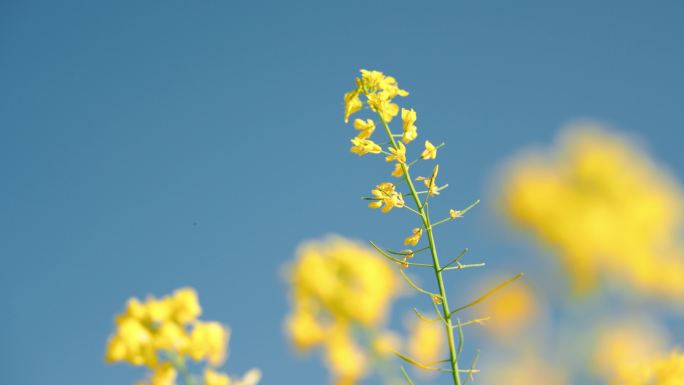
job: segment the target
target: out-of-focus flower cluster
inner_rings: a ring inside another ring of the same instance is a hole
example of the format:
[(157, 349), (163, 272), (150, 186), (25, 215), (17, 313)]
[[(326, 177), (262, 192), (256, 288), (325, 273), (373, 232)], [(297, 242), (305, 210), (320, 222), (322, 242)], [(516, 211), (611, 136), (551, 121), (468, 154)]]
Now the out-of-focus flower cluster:
[[(399, 282), (395, 273), (372, 250), (357, 243), (337, 236), (323, 241), (305, 243), (298, 249), (295, 262), (290, 266), (289, 277), (292, 288), (292, 312), (287, 320), (286, 325), (291, 340), (298, 349), (307, 350), (319, 345), (324, 347), (327, 365), (333, 374), (337, 384), (351, 384), (363, 376), (367, 369), (368, 355), (377, 353), (386, 354), (396, 348), (396, 337), (384, 329), (383, 325), (392, 302), (397, 296)], [(355, 328), (361, 328), (374, 335), (379, 352), (372, 352), (360, 344), (354, 334)]]
[(635, 365), (624, 369), (619, 380), (613, 383), (617, 385), (680, 385), (684, 384), (684, 354), (676, 350), (668, 356), (659, 357), (651, 360), (646, 365)]
[(503, 192), (505, 210), (515, 222), (531, 230), (545, 243), (558, 251), (576, 289), (580, 291), (592, 288), (601, 280), (612, 281), (632, 289), (638, 293), (670, 298), (682, 298), (684, 294), (684, 248), (677, 237), (681, 224), (683, 201), (680, 189), (672, 179), (633, 144), (623, 138), (594, 126), (572, 128), (551, 152), (537, 151), (521, 158), (510, 169)]
[[(652, 161), (634, 142), (594, 124), (570, 126), (553, 149), (528, 151), (509, 165), (502, 184), (503, 211), (513, 223), (530, 232), (562, 260), (560, 272), (569, 274), (575, 293), (592, 294), (580, 296), (549, 286), (559, 281), (547, 276), (536, 283), (537, 291), (520, 285), (499, 294), (481, 307), (480, 312), (492, 316), (483, 329), (489, 334), (491, 347), (499, 356), (485, 365), (484, 383), (530, 383), (559, 384), (584, 383), (591, 379), (614, 385), (684, 385), (683, 356), (676, 350), (668, 357), (667, 352), (680, 345), (669, 336), (665, 321), (659, 319), (666, 307), (655, 306), (653, 299), (669, 299), (657, 305), (672, 305), (680, 302), (684, 295), (684, 246), (680, 238), (684, 201), (682, 192), (675, 180)], [(510, 358), (520, 355), (520, 351), (526, 352), (524, 363)]]
[(124, 362), (138, 366), (146, 365), (152, 371), (148, 380), (138, 383), (148, 385), (174, 385), (180, 372), (186, 385), (199, 385), (198, 379), (188, 373), (186, 358), (197, 362), (206, 361), (208, 365), (204, 370), (203, 385), (253, 385), (259, 381), (260, 373), (256, 370), (250, 371), (244, 380), (234, 379), (213, 369), (222, 365), (226, 357), (229, 330), (218, 322), (205, 322), (198, 319), (202, 311), (195, 291), (191, 288), (183, 288), (175, 291), (172, 295), (161, 298), (148, 297), (144, 302), (134, 297), (128, 301), (125, 311), (115, 318), (116, 330), (109, 340), (106, 352), (106, 360), (111, 363)]

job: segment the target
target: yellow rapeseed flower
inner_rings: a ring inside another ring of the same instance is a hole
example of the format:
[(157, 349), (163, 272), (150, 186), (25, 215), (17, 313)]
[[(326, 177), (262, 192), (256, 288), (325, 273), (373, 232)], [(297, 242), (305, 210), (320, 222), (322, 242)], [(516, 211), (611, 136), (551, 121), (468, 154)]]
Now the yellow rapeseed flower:
[(399, 112), (399, 106), (391, 101), (391, 99), (386, 98), (386, 95), (379, 93), (373, 93), (367, 95), (368, 100), (368, 104), (371, 109), (379, 114), (382, 118), (384, 122), (389, 123)]
[(402, 142), (398, 142), (398, 146), (395, 150), (395, 148), (390, 146), (389, 151), (392, 155), (388, 155), (385, 159), (387, 162), (391, 162), (396, 160), (399, 163), (405, 163), (406, 161), (406, 148)]
[[(397, 177), (402, 177), (403, 175), (403, 171), (402, 167), (400, 163), (395, 163), (395, 167), (391, 174), (392, 176)], [(406, 167), (408, 167), (407, 165)]]
[(389, 212), (392, 208), (396, 207), (400, 208), (404, 206), (404, 202), (402, 194), (398, 192), (396, 192), (394, 184), (388, 182), (384, 182), (376, 186), (376, 188), (371, 191), (372, 194), (377, 200), (367, 205), (371, 208), (382, 208), (383, 213)]
[(415, 126), (415, 122), (417, 119), (417, 115), (414, 109), (406, 109), (402, 108), (401, 113), (403, 128), (402, 141), (405, 143), (409, 143), (417, 138), (417, 127)]
[(354, 123), (354, 127), (358, 130), (360, 130), (359, 135), (358, 133), (357, 138), (362, 139), (366, 139), (370, 138), (375, 129), (375, 125), (373, 120), (371, 119), (364, 120), (360, 119), (355, 119)]
[(430, 141), (426, 140), (425, 143), (425, 150), (422, 152), (421, 157), (423, 159), (436, 159), (437, 153), (437, 149)]
[(412, 245), (414, 246), (419, 242), (423, 232), (423, 228), (414, 228), (411, 235), (404, 240), (404, 245)]
[(357, 138), (352, 139), (351, 141), (353, 145), (350, 151), (360, 156), (364, 155), (368, 153), (378, 154), (378, 153), (382, 152), (382, 148), (371, 140)]
[(432, 176), (428, 178), (420, 176), (415, 179), (418, 180), (422, 180), (427, 188), (428, 188), (428, 194), (432, 196), (435, 195), (439, 195), (439, 190), (436, 184), (436, 179), (439, 169), (439, 165), (435, 165)]
[(345, 123), (347, 123), (351, 115), (359, 111), (362, 107), (363, 103), (359, 97), (361, 91), (358, 87), (354, 90), (344, 94), (345, 109), (344, 114), (344, 119)]

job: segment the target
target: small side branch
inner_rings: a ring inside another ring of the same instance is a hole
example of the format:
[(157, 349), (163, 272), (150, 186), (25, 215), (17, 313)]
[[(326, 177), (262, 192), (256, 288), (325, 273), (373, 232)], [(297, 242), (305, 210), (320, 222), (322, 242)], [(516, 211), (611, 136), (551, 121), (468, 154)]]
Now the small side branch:
[(476, 305), (480, 303), (496, 292), (518, 279), (525, 274), (521, 272), (515, 276), (505, 281), (472, 302), (461, 307), (457, 308), (449, 313), (449, 317), (456, 313), (463, 310)]

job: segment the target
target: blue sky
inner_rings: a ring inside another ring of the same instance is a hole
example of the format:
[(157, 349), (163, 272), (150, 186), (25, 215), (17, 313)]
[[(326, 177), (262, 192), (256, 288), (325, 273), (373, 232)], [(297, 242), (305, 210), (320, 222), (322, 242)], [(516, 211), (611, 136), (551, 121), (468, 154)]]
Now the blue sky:
[[(325, 382), (326, 374), (315, 359), (301, 360), (292, 355), (282, 332), (282, 320), (288, 306), (280, 271), (300, 241), (333, 233), (388, 242), (404, 235), (404, 226), (367, 209), (359, 199), (388, 170), (385, 164), (355, 157), (347, 151), (354, 130), (343, 125), (341, 94), (350, 89), (359, 68), (378, 69), (395, 76), (412, 95), (407, 100), (418, 112), (418, 128), (434, 142), (444, 141), (440, 173), (452, 187), (443, 197), (445, 206), (463, 207), (478, 197), (488, 197), (492, 174), (510, 155), (529, 144), (550, 142), (563, 124), (578, 119), (596, 119), (642, 139), (652, 155), (684, 181), (684, 158), (681, 153), (684, 91), (683, 3), (675, 1), (547, 1), (353, 2), (21, 1), (5, 0), (0, 3), (0, 267), (1, 310), (0, 323), (0, 371), (6, 384), (128, 384), (142, 375), (138, 370), (104, 365), (102, 355), (113, 317), (129, 296), (162, 295), (187, 284), (198, 288), (207, 319), (218, 319), (234, 329), (228, 371), (240, 372), (257, 365), (265, 372), (264, 384)], [(517, 271), (521, 263), (516, 258), (530, 249), (495, 223), (490, 201), (443, 237), (447, 248), (471, 247), (497, 271)]]

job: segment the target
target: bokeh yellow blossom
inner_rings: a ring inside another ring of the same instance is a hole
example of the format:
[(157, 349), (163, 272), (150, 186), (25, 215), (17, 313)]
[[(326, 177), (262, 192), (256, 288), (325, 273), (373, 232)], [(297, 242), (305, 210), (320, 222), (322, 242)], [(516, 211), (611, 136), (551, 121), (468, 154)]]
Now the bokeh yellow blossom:
[[(127, 362), (133, 365), (145, 365), (152, 369), (148, 379), (138, 383), (142, 385), (174, 385), (180, 371), (183, 375), (185, 383), (193, 382), (194, 377), (187, 372), (186, 359), (192, 359), (196, 361), (205, 361), (209, 365), (215, 367), (222, 364), (226, 356), (229, 333), (228, 328), (217, 322), (207, 322), (197, 319), (202, 314), (197, 294), (193, 288), (183, 288), (175, 291), (172, 295), (159, 298), (149, 297), (143, 302), (136, 298), (132, 298), (128, 301), (125, 311), (115, 317), (116, 330), (109, 340), (105, 357), (108, 362)], [(227, 376), (206, 368), (204, 385), (237, 384)]]
[(432, 322), (420, 319), (416, 319), (411, 325), (407, 342), (408, 355), (412, 359), (424, 365), (433, 365), (444, 358), (442, 356), (446, 350), (444, 323), (434, 321)]
[(622, 315), (619, 321), (606, 321), (605, 325), (598, 328), (591, 362), (596, 373), (608, 381), (617, 377), (626, 370), (633, 367), (642, 367), (650, 363), (653, 358), (661, 356), (666, 350), (667, 333), (655, 320)]
[(326, 364), (334, 377), (334, 384), (339, 385), (350, 385), (356, 383), (359, 379), (363, 377), (367, 369), (367, 358), (366, 354), (353, 339), (346, 325), (342, 324), (337, 324), (331, 328), (329, 335), (325, 341)]
[(517, 160), (507, 175), (502, 193), (505, 211), (514, 222), (530, 230), (545, 243), (557, 250), (576, 290), (580, 292), (593, 287), (599, 282), (616, 282), (636, 292), (660, 297), (681, 298), (684, 294), (684, 250), (677, 234), (681, 225), (683, 202), (681, 190), (671, 177), (629, 140), (595, 126), (572, 126), (554, 148), (547, 152), (533, 152)]
[(543, 353), (536, 351), (520, 351), (511, 359), (503, 359), (492, 362), (488, 362), (482, 365), (482, 372), (476, 375), (477, 383), (488, 385), (528, 385), (532, 384), (547, 385), (565, 385), (569, 384), (567, 373), (556, 363), (543, 361)]
[(484, 330), (496, 337), (500, 341), (505, 338), (518, 337), (522, 330), (532, 322), (538, 314), (540, 305), (536, 295), (530, 286), (523, 282), (519, 282), (510, 286), (505, 290), (500, 291), (481, 303), (476, 313), (483, 318), (488, 317), (486, 321), (482, 323)]
[(684, 355), (676, 349), (667, 356), (651, 359), (648, 363), (636, 365), (626, 368), (620, 374), (620, 378), (613, 382), (614, 385), (680, 385), (684, 384)]
[(399, 281), (395, 272), (373, 249), (340, 237), (330, 237), (324, 240), (308, 242), (299, 247), (294, 263), (289, 268), (289, 279), (292, 290), (292, 311), (286, 320), (286, 329), (294, 345), (302, 351), (318, 346), (324, 347), (325, 361), (333, 375), (335, 384), (352, 384), (367, 372), (367, 357), (374, 352), (374, 347), (361, 345), (354, 333), (355, 328), (362, 328), (371, 333), (378, 333), (378, 337), (388, 333), (383, 326), (393, 301), (398, 295)]

